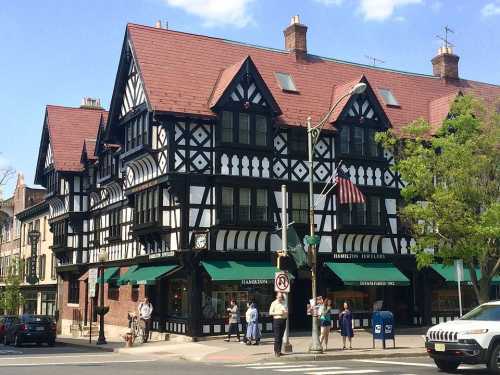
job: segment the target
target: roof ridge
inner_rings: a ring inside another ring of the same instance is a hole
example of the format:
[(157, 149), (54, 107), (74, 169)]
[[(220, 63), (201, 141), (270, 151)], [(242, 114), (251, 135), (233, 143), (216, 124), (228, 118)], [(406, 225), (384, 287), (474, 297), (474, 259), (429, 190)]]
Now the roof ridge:
[(73, 110), (73, 109), (80, 110), (90, 111), (103, 112), (107, 112), (109, 111), (103, 108), (89, 108), (75, 107), (62, 105), (52, 104), (46, 104), (47, 109), (49, 107), (66, 109)]

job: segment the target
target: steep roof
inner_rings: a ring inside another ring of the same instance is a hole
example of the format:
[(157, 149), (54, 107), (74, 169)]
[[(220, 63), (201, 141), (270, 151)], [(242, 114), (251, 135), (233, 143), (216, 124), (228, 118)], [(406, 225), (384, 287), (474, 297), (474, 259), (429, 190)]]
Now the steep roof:
[(86, 139), (95, 139), (101, 122), (108, 118), (105, 110), (94, 109), (76, 108), (48, 105), (47, 112), (46, 122), (48, 129), (49, 140), (52, 148), (55, 169), (59, 171), (72, 172), (83, 171), (83, 166), (81, 162), (81, 157), (84, 143)]
[[(304, 125), (308, 116), (312, 116), (313, 122), (318, 122), (328, 109), (333, 94), (348, 82), (354, 82), (364, 75), (379, 99), (379, 88), (391, 89), (400, 106), (384, 106), (385, 113), (396, 131), (406, 124), (420, 117), (429, 120), (442, 117), (431, 112), (432, 108), (441, 106), (431, 106), (431, 102), (455, 93), (459, 90), (465, 93), (471, 92), (489, 100), (500, 95), (500, 86), (492, 85), (464, 79), (451, 81), (428, 75), (415, 74), (378, 68), (310, 55), (297, 59), (294, 54), (285, 51), (254, 46), (216, 38), (132, 24), (128, 24), (127, 31), (151, 107), (155, 111), (186, 114), (212, 118), (214, 114), (210, 107), (213, 101), (228, 84), (227, 80), (247, 56), (251, 58), (283, 113), (276, 120), (287, 125)], [(274, 75), (275, 71), (289, 73), (293, 78), (299, 93), (291, 93), (282, 91)]]

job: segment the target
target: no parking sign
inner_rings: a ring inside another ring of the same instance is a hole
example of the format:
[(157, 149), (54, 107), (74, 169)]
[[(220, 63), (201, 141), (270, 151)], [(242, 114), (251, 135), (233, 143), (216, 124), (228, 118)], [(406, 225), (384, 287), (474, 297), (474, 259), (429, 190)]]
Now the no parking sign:
[(288, 293), (290, 292), (290, 280), (289, 276), (287, 272), (276, 272), (275, 275), (275, 283), (274, 281), (275, 288), (275, 292)]

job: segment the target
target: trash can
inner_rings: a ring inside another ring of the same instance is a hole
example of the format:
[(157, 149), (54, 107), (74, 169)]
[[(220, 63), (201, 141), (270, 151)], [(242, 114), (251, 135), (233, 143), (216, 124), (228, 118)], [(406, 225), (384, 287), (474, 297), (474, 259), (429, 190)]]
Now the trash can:
[(374, 311), (372, 317), (372, 328), (373, 344), (373, 348), (375, 348), (375, 340), (382, 340), (384, 350), (386, 347), (386, 340), (393, 340), (393, 347), (395, 348), (394, 318), (393, 312), (388, 311)]

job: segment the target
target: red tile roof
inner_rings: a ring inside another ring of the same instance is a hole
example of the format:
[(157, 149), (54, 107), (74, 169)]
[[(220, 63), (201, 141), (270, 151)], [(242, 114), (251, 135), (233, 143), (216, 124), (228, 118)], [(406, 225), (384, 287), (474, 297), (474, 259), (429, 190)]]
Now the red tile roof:
[(89, 161), (97, 160), (97, 156), (95, 154), (96, 143), (96, 139), (85, 139), (84, 142), (82, 155), (83, 157), (83, 152), (86, 156)]
[(95, 139), (100, 125), (102, 116), (107, 119), (107, 112), (104, 110), (75, 108), (47, 105), (47, 123), (49, 135), (49, 140), (52, 147), (55, 169), (59, 171), (74, 172), (83, 171), (83, 166), (81, 162), (81, 157), (84, 143), (86, 139)]
[(220, 75), (214, 87), (213, 93), (211, 95), (209, 100), (208, 107), (211, 108), (215, 106), (222, 96), (229, 85), (235, 77), (235, 76), (241, 68), (247, 57), (238, 62), (223, 70)]
[[(388, 118), (395, 130), (420, 117), (429, 120), (441, 117), (441, 108), (439, 114), (431, 113), (437, 105), (431, 106), (431, 101), (451, 95), (459, 90), (475, 93), (490, 101), (500, 95), (500, 86), (492, 85), (469, 80), (448, 81), (432, 76), (408, 73), (344, 62), (307, 54), (303, 59), (296, 59), (294, 54), (283, 51), (253, 46), (221, 39), (138, 25), (128, 24), (127, 29), (145, 86), (146, 93), (152, 108), (157, 111), (213, 117), (214, 113), (209, 109), (213, 100), (228, 83), (227, 79), (245, 57), (250, 56), (282, 111), (277, 122), (289, 125), (304, 125), (309, 114), (316, 123), (327, 111), (332, 99), (332, 93), (337, 91), (348, 82), (355, 81), (363, 74), (377, 95), (379, 88), (390, 89), (399, 103), (398, 107), (384, 106)], [(285, 72), (292, 76), (299, 93), (288, 93), (281, 90), (274, 76), (274, 72)]]

